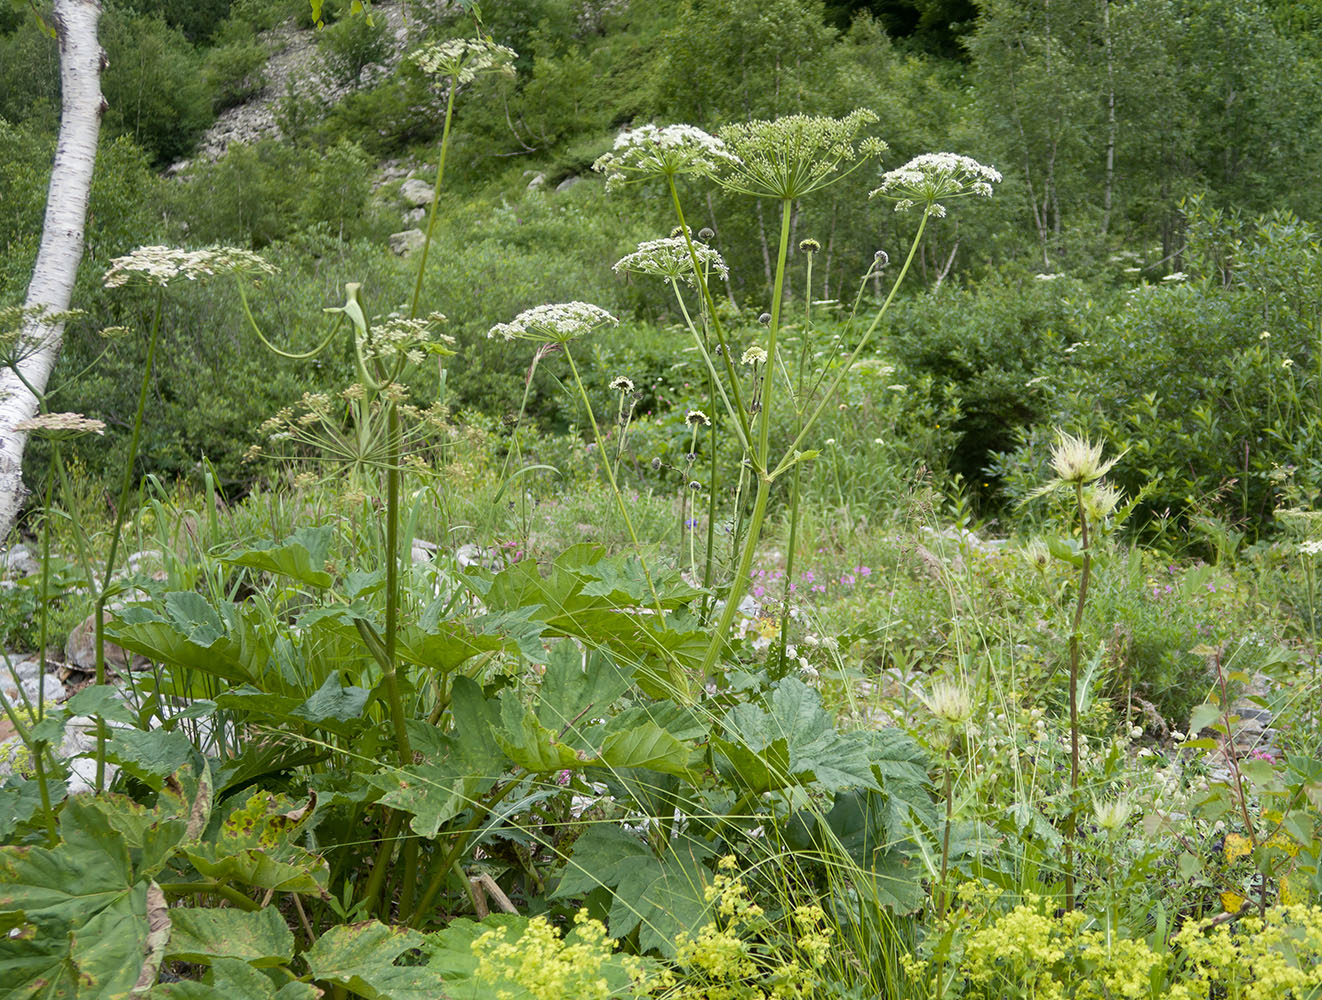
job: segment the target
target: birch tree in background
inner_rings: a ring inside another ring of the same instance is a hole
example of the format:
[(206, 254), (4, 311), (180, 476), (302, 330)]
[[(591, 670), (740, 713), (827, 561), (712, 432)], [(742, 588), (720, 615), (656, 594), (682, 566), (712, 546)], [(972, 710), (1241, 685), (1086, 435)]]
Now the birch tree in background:
[(0, 371), (0, 538), (9, 535), (25, 495), (21, 473), (27, 434), (15, 427), (36, 414), (61, 346), (64, 329), (63, 315), (68, 311), (84, 244), (84, 230), (101, 120), (105, 107), (99, 84), (105, 58), (98, 42), (98, 24), (101, 13), (100, 0), (53, 0), (52, 20), (60, 53), (62, 110), (40, 245), (22, 314), (22, 326), (16, 343), (8, 349), (15, 364)]

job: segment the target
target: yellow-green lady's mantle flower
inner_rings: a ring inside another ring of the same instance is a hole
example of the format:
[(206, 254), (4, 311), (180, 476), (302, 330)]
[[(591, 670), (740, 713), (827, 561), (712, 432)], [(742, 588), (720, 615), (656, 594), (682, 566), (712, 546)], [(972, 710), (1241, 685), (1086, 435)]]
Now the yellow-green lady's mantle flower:
[[(858, 109), (841, 119), (820, 116), (792, 115), (731, 125), (722, 129), (721, 136), (737, 159), (719, 179), (719, 183), (728, 190), (757, 197), (796, 199), (842, 178), (871, 157), (879, 157), (887, 147), (881, 139), (867, 138), (856, 144), (858, 132), (878, 120), (874, 112)], [(848, 169), (840, 170), (844, 163), (853, 163)]]
[[(681, 235), (668, 238), (649, 241), (639, 244), (636, 250), (617, 261), (612, 269), (617, 273), (627, 272), (662, 277), (672, 281), (682, 280), (691, 285), (695, 284), (693, 265), (687, 240)], [(691, 246), (699, 264), (711, 274), (724, 278), (728, 276), (728, 268), (719, 252), (704, 243), (695, 241)]]
[(507, 340), (521, 339), (541, 343), (564, 343), (588, 333), (600, 326), (618, 324), (619, 320), (603, 308), (584, 302), (577, 301), (567, 303), (541, 305), (523, 312), (510, 322), (493, 326), (488, 333), (488, 338), (500, 336)]
[(883, 175), (881, 186), (871, 192), (869, 197), (882, 197), (895, 201), (895, 211), (904, 211), (916, 207), (938, 217), (945, 216), (945, 208), (940, 202), (963, 196), (991, 197), (993, 184), (1003, 180), (999, 172), (968, 157), (952, 153), (929, 153), (915, 157), (903, 166)]
[(680, 174), (714, 175), (720, 170), (738, 163), (737, 157), (730, 152), (723, 141), (694, 126), (678, 124), (661, 127), (649, 124), (621, 132), (617, 137), (612, 151), (601, 156), (593, 164), (593, 170), (606, 174), (608, 190), (631, 181), (655, 177), (673, 177)]
[(426, 74), (454, 77), (461, 84), (472, 82), (479, 74), (493, 72), (513, 77), (515, 73), (513, 63), (517, 56), (514, 50), (482, 38), (454, 39), (426, 46), (412, 53), (408, 58)]

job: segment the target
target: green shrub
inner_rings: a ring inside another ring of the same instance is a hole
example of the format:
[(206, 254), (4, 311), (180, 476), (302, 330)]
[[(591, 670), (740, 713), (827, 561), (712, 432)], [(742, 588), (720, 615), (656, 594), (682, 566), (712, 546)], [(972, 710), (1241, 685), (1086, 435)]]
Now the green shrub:
[(245, 102), (260, 93), (266, 84), (265, 68), (268, 56), (267, 47), (251, 39), (247, 41), (236, 41), (210, 49), (205, 56), (202, 73), (205, 87), (211, 95), (213, 109), (218, 112)]
[(191, 154), (196, 140), (212, 120), (211, 103), (200, 72), (200, 58), (181, 32), (156, 15), (140, 16), (111, 7), (102, 21), (101, 41), (107, 53), (108, 65), (102, 77), (102, 88), (108, 108), (104, 122), (109, 132), (129, 135), (140, 146), (149, 151), (156, 166), (164, 166)]
[(342, 19), (322, 29), (318, 35), (318, 49), (323, 67), (333, 80), (341, 86), (352, 86), (358, 82), (364, 69), (371, 65), (383, 63), (390, 55), (393, 40), (390, 34), (388, 24), (384, 17), (373, 18), (370, 22), (361, 16)]

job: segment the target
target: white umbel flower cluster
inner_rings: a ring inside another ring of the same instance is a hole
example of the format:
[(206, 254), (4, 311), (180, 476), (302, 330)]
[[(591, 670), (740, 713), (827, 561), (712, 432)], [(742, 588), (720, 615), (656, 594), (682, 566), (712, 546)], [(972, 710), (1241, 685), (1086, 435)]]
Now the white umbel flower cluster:
[(85, 433), (104, 434), (105, 426), (103, 421), (87, 417), (81, 414), (68, 412), (46, 412), (22, 421), (16, 424), (14, 429), (21, 432), (40, 433), (57, 437), (66, 437)]
[(797, 199), (842, 178), (867, 159), (880, 157), (888, 145), (878, 138), (857, 139), (862, 130), (878, 121), (876, 114), (865, 109), (858, 109), (841, 119), (795, 114), (768, 120), (758, 120), (727, 126), (721, 130), (721, 137), (739, 160), (719, 182), (729, 190), (757, 197)]
[[(634, 273), (662, 277), (673, 281), (682, 280), (691, 285), (695, 284), (693, 265), (687, 242), (683, 236), (679, 236), (643, 242), (637, 246), (637, 250), (625, 256), (614, 264), (613, 269), (616, 273)], [(728, 277), (728, 268), (719, 252), (704, 243), (693, 241), (693, 254), (705, 272), (723, 278)]]
[(929, 153), (915, 157), (903, 166), (883, 174), (881, 186), (870, 192), (870, 197), (883, 197), (895, 201), (895, 211), (905, 211), (916, 206), (937, 217), (945, 216), (945, 207), (939, 202), (962, 196), (991, 197), (993, 184), (1003, 180), (999, 172), (968, 157), (952, 153)]
[(480, 73), (497, 72), (511, 77), (515, 75), (513, 64), (517, 56), (513, 49), (480, 38), (451, 39), (426, 46), (410, 54), (409, 60), (426, 74), (453, 77), (461, 84), (471, 83)]
[(593, 169), (606, 175), (608, 190), (629, 181), (655, 177), (672, 177), (679, 174), (713, 175), (725, 168), (739, 163), (738, 158), (729, 151), (723, 141), (696, 127), (684, 124), (677, 124), (661, 127), (649, 124), (621, 132), (617, 137), (612, 151), (601, 156), (593, 164)]
[(120, 287), (132, 281), (163, 286), (178, 278), (194, 281), (200, 278), (223, 274), (275, 274), (278, 269), (257, 254), (240, 248), (221, 246), (191, 251), (163, 246), (144, 246), (113, 260), (104, 278), (104, 285), (108, 288)]
[(541, 305), (522, 312), (512, 321), (494, 326), (487, 332), (490, 339), (499, 336), (507, 340), (521, 339), (542, 343), (563, 343), (589, 333), (598, 326), (618, 324), (618, 319), (601, 307), (580, 301)]
[(435, 326), (446, 321), (446, 317), (438, 312), (426, 317), (411, 319), (399, 314), (392, 314), (375, 322), (360, 348), (364, 360), (378, 360), (389, 365), (399, 358), (414, 366), (420, 365), (428, 354), (449, 356), (455, 353), (450, 347), (456, 342), (453, 337), (434, 331)]

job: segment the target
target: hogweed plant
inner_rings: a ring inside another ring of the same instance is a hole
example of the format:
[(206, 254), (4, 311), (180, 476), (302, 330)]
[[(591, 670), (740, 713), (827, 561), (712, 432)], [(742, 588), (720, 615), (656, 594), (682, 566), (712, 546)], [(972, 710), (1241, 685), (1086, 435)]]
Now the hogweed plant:
[[(796, 419), (794, 439), (780, 456), (771, 455), (771, 422), (783, 387), (791, 395), (795, 392), (779, 349), (791, 222), (796, 205), (804, 198), (835, 183), (881, 156), (887, 144), (862, 134), (878, 117), (863, 108), (841, 118), (795, 115), (728, 126), (716, 137), (689, 125), (646, 126), (621, 132), (612, 149), (593, 165), (607, 176), (608, 190), (647, 180), (663, 181), (680, 225), (670, 241), (650, 241), (620, 262), (616, 268), (639, 270), (669, 279), (715, 390), (712, 406), (719, 404), (743, 452), (743, 462), (755, 483), (752, 506), (721, 614), (702, 659), (701, 672), (710, 677), (726, 646), (735, 615), (747, 587), (775, 481), (817, 453), (801, 449), (855, 361), (867, 347), (908, 272), (929, 219), (946, 215), (945, 202), (969, 196), (988, 196), (1001, 174), (968, 158), (947, 153), (923, 155), (886, 174), (871, 196), (891, 200), (898, 211), (919, 210), (919, 222), (905, 261), (873, 319), (810, 410)], [(683, 175), (708, 179), (731, 193), (776, 201), (781, 209), (775, 271), (764, 338), (744, 352), (743, 360), (754, 367), (754, 387), (746, 394), (736, 371), (731, 343), (715, 309), (709, 274), (726, 275), (710, 247), (694, 240), (686, 222), (676, 180)], [(684, 304), (679, 281), (693, 282), (719, 349), (710, 349)], [(686, 269), (676, 259), (681, 241), (690, 261)]]

